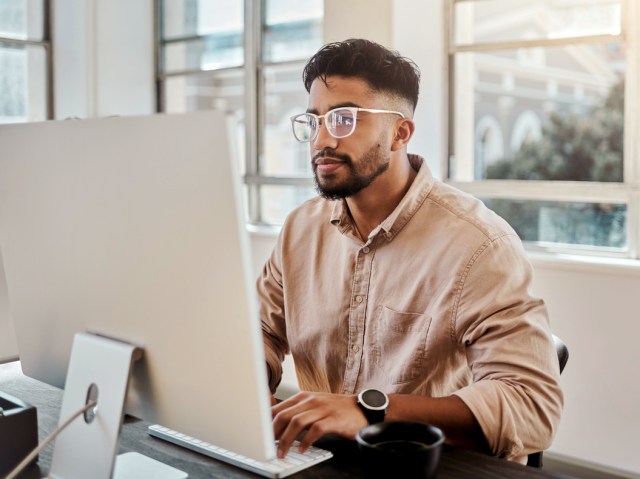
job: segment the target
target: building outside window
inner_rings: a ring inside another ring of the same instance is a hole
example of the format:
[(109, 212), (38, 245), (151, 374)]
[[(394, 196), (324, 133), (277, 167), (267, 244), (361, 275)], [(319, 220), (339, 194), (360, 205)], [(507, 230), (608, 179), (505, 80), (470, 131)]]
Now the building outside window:
[(249, 222), (257, 225), (280, 224), (291, 209), (314, 194), (307, 148), (293, 140), (289, 116), (307, 109), (307, 95), (302, 83), (301, 72), (306, 61), (322, 44), (323, 1), (264, 0), (157, 0), (158, 30), (158, 48), (157, 75), (159, 111), (184, 112), (205, 109), (219, 109), (232, 112), (236, 126), (234, 131), (246, 186)]
[(448, 28), (449, 84), (449, 135), (447, 175), (450, 182), (479, 197), (509, 222), (530, 248), (636, 258), (639, 251), (639, 229), (640, 139), (638, 135), (639, 41), (639, 8), (636, 1), (616, 0), (447, 0), (445, 14)]
[(0, 123), (8, 123), (32, 121), (40, 121), (52, 118), (51, 48), (49, 22), (49, 0), (0, 0)]

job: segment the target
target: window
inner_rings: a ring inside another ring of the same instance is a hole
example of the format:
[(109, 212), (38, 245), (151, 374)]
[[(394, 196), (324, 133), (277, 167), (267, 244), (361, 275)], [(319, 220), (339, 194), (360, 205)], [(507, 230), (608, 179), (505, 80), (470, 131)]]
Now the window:
[(529, 248), (637, 258), (640, 250), (640, 194), (640, 144), (638, 107), (640, 80), (639, 44), (640, 36), (640, 7), (635, 0), (447, 0), (445, 14), (448, 26), (449, 90), (449, 139), (446, 172), (450, 182), (482, 199), (490, 207), (510, 222)]
[(182, 112), (211, 108), (227, 110), (236, 115), (236, 133), (248, 198), (248, 217), (251, 224), (281, 224), (287, 213), (305, 199), (314, 195), (307, 149), (292, 138), (289, 116), (307, 109), (307, 95), (302, 82), (301, 72), (306, 61), (322, 44), (323, 1), (265, 0), (157, 0), (159, 22), (157, 75), (159, 111)]
[(45, 120), (53, 117), (52, 98), (51, 46), (49, 31), (49, 0), (0, 0), (0, 123), (7, 123)]

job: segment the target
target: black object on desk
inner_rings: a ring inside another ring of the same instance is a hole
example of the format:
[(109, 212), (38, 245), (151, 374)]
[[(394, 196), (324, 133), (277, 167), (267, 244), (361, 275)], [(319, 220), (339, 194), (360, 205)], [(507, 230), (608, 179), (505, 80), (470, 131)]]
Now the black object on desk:
[(356, 436), (365, 473), (366, 478), (385, 478), (394, 477), (431, 479), (436, 477), (445, 437), (442, 431), (438, 428), (428, 424), (404, 421), (386, 421), (366, 426), (359, 431)]
[(35, 407), (0, 391), (0, 477), (9, 472), (35, 448), (38, 444), (37, 411)]

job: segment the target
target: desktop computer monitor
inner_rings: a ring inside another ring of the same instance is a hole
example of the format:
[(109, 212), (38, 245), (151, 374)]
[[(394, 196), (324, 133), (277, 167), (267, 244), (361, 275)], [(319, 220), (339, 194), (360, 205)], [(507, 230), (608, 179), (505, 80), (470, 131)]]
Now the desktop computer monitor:
[(127, 412), (259, 460), (275, 457), (268, 388), (254, 282), (251, 274), (238, 162), (232, 154), (231, 124), (222, 112), (199, 112), (190, 114), (60, 121), (0, 126), (0, 244), (22, 368), (26, 375), (63, 388), (74, 334), (89, 331), (137, 344), (144, 349), (143, 358), (135, 364), (130, 382)]

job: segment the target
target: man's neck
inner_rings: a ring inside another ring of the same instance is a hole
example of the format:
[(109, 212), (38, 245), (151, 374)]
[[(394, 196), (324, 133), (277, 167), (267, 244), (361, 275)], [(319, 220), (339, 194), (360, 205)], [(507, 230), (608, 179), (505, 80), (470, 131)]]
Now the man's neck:
[(367, 187), (357, 194), (346, 199), (349, 210), (361, 239), (366, 242), (370, 233), (388, 217), (398, 205), (409, 189), (417, 173), (411, 166), (405, 154), (404, 158), (397, 159), (398, 163), (392, 166), (382, 175), (377, 178)]

